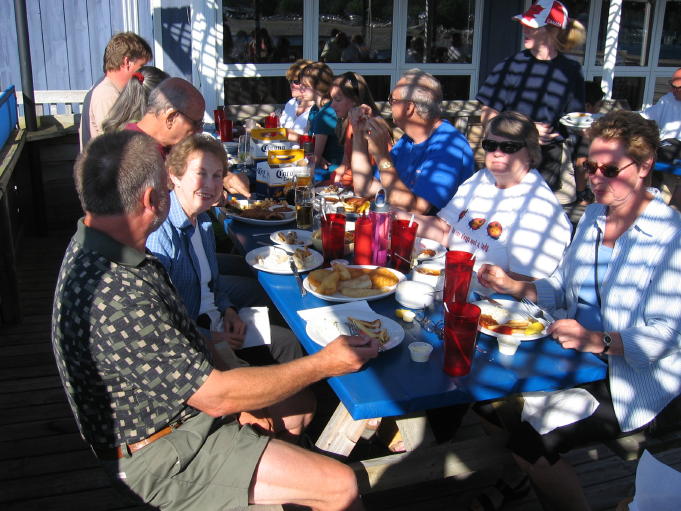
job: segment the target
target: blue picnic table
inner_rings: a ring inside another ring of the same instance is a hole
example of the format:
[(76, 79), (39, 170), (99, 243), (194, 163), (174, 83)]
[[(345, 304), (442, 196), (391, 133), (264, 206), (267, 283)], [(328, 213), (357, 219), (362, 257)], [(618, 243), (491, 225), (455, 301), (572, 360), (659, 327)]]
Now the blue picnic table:
[[(606, 364), (593, 354), (564, 349), (555, 341), (548, 337), (540, 340), (523, 342), (514, 356), (499, 354), (495, 338), (480, 333), (471, 372), (463, 377), (450, 377), (442, 370), (444, 353), (442, 341), (434, 334), (415, 326), (406, 329), (405, 340), (395, 348), (383, 352), (357, 373), (330, 378), (328, 382), (354, 420), (406, 415), (436, 407), (490, 400), (525, 391), (552, 390), (573, 387), (578, 384), (603, 379), (606, 374)], [(306, 322), (296, 313), (300, 310), (331, 305), (325, 301), (310, 294), (301, 297), (293, 276), (274, 274), (258, 271), (258, 279), (309, 354), (321, 349), (306, 333)], [(265, 236), (253, 236), (284, 228), (248, 224), (227, 218), (223, 225), (244, 253), (259, 247), (258, 242), (269, 239)], [(413, 340), (420, 340), (430, 343), (435, 348), (427, 364), (411, 362), (407, 345)], [(393, 318), (395, 309), (400, 308), (393, 295), (368, 303), (375, 312)], [(435, 313), (432, 318), (436, 322), (441, 319), (441, 314)]]

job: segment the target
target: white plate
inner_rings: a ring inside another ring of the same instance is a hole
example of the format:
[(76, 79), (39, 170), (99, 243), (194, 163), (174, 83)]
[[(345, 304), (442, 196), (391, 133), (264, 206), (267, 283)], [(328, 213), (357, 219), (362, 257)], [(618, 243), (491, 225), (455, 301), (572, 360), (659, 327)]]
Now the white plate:
[(392, 349), (401, 343), (405, 335), (404, 329), (395, 321), (387, 317), (368, 311), (364, 312), (340, 312), (336, 314), (331, 313), (318, 320), (307, 322), (306, 331), (311, 340), (321, 346), (325, 346), (340, 335), (347, 332), (338, 329), (338, 322), (345, 323), (348, 316), (362, 320), (373, 321), (380, 318), (382, 328), (386, 329), (390, 339), (380, 347), (381, 351)]
[[(266, 225), (271, 226), (284, 225), (294, 220), (296, 216), (294, 208), (291, 208), (291, 212), (283, 213), (284, 217), (283, 219), (268, 220), (243, 217), (231, 210), (226, 208), (221, 208), (224, 213), (234, 219), (248, 224), (257, 225)], [(250, 201), (245, 199), (241, 199), (231, 202), (236, 202), (242, 208), (248, 205)]]
[[(256, 269), (270, 273), (281, 274), (292, 274), (288, 257), (284, 263), (268, 265), (259, 264), (258, 260), (258, 256), (267, 256), (276, 252), (283, 254), (283, 251), (272, 247), (259, 247), (247, 253), (245, 259), (247, 263)], [(318, 267), (323, 263), (323, 256), (318, 252), (311, 250), (312, 256), (308, 259), (308, 263), (303, 269), (299, 269), (299, 273), (309, 271)]]
[[(297, 229), (285, 229), (287, 230), (282, 230), (271, 233), (270, 238), (275, 244), (287, 246), (296, 247), (307, 246), (312, 244), (312, 233), (309, 231)], [(295, 232), (299, 243), (292, 244), (288, 244), (282, 241), (278, 236), (279, 232), (285, 235), (290, 232)]]
[[(383, 298), (392, 295), (395, 291), (397, 284), (384, 293), (368, 297), (354, 298), (343, 295), (338, 292), (333, 295), (326, 295), (319, 293), (312, 289), (312, 287), (309, 282), (309, 277), (306, 277), (303, 282), (303, 285), (306, 290), (315, 296), (321, 299), (332, 302), (348, 302), (365, 300), (367, 301), (371, 301)], [(387, 268), (398, 277), (398, 283), (406, 278), (404, 274), (396, 270)], [(348, 268), (368, 268), (373, 269), (379, 266), (367, 265), (349, 265)]]
[[(481, 310), (481, 314), (487, 314), (492, 316), (497, 322), (501, 324), (513, 319), (526, 320), (527, 318), (520, 303), (513, 300), (501, 299), (494, 299), (502, 305), (503, 309), (498, 307), (485, 300), (473, 302), (475, 305), (479, 306)], [(518, 338), (524, 341), (536, 340), (546, 336), (546, 327), (539, 333), (531, 335), (518, 334), (512, 334), (514, 338)], [(496, 332), (483, 327), (479, 326), (479, 331), (488, 335), (496, 337), (500, 334)]]
[[(417, 237), (414, 244), (414, 250), (413, 252), (414, 256), (418, 261), (422, 261), (436, 259), (442, 257), (448, 249), (436, 241), (425, 238)], [(419, 255), (422, 251), (428, 249), (435, 251), (435, 255), (431, 256), (424, 255), (419, 257)]]
[(325, 191), (329, 186), (317, 186), (314, 190), (316, 196), (327, 197), (333, 197), (337, 198), (339, 197), (344, 198), (353, 196), (354, 194), (353, 190), (349, 188), (341, 189), (337, 192)]
[(563, 116), (560, 120), (561, 124), (569, 127), (582, 128), (586, 128), (590, 127), (592, 123), (604, 114), (594, 114), (583, 112), (573, 112)]

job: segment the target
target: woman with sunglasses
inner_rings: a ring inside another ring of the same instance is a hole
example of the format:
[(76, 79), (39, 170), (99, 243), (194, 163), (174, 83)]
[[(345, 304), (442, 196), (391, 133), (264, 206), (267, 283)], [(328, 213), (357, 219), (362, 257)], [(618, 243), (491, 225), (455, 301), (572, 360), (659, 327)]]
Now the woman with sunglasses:
[(307, 130), (308, 118), (309, 114), (314, 102), (305, 100), (302, 95), (300, 87), (300, 74), (305, 67), (313, 63), (309, 60), (299, 59), (290, 66), (286, 74), (286, 78), (290, 85), (291, 98), (285, 105), (280, 118), (280, 126), (287, 129), (289, 135), (289, 139), (298, 140), (298, 135), (305, 134)]
[[(435, 216), (418, 216), (419, 235), (436, 240), (450, 249), (470, 252), (476, 254), (476, 268), (485, 263), (495, 264), (519, 279), (530, 280), (550, 275), (559, 263), (570, 240), (571, 224), (555, 196), (535, 168), (541, 160), (537, 129), (529, 118), (517, 112), (503, 112), (490, 121), (486, 127), (482, 146), (485, 151), (485, 168), (476, 173), (461, 185), (449, 203)], [(400, 213), (405, 219), (411, 216), (406, 213)]]
[[(386, 130), (391, 131), (387, 122), (382, 118), (373, 98), (367, 82), (362, 75), (352, 72), (347, 72), (335, 78), (331, 90), (331, 104), (339, 120), (336, 131), (337, 136), (344, 149), (344, 155), (342, 163), (336, 170), (332, 178), (333, 182), (339, 182), (344, 186), (352, 186), (352, 171), (351, 167), (353, 134), (360, 119), (374, 118), (385, 126)], [(392, 139), (387, 149), (392, 148)]]
[(566, 349), (595, 353), (604, 357), (608, 365), (608, 379), (581, 386), (594, 397), (598, 405), (592, 415), (571, 424), (566, 424), (542, 435), (520, 419), (517, 401), (477, 407), (482, 416), (499, 426), (499, 417), (504, 416), (504, 426), (510, 434), (509, 445), (518, 463), (528, 474), (545, 509), (588, 509), (579, 481), (569, 464), (559, 454), (595, 441), (601, 441), (641, 429), (664, 428), (667, 420), (678, 425), (681, 387), (681, 215), (665, 204), (656, 190), (648, 187), (659, 138), (656, 124), (633, 112), (617, 111), (608, 114), (593, 124), (588, 133), (592, 141), (585, 166), (597, 202), (587, 208), (563, 261), (549, 278), (528, 282), (514, 279), (498, 266), (484, 265), (477, 274), (481, 283), (499, 292), (534, 301), (560, 318), (548, 327), (548, 333)]

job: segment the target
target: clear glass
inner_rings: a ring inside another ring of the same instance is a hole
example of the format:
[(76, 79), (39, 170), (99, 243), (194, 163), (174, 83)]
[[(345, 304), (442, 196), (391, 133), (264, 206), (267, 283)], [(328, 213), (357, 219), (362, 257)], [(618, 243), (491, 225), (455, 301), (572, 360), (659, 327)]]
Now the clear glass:
[(475, 0), (451, 0), (447, 1), (423, 0), (409, 0), (408, 5), (406, 52), (405, 63), (472, 63), (471, 52), (473, 40), (473, 30), (475, 18)]
[[(655, 0), (625, 0), (622, 4), (621, 24), (618, 39), (618, 48), (616, 60), (616, 66), (648, 66), (653, 22), (654, 20)], [(604, 64), (604, 52), (607, 30), (608, 14), (610, 7), (610, 0), (604, 0), (602, 5), (596, 59), (595, 64), (599, 66)]]
[[(660, 46), (658, 66), (677, 68), (681, 66), (681, 0), (668, 0), (666, 6), (664, 17), (663, 32)], [(656, 97), (657, 95), (657, 87), (656, 89)], [(667, 90), (669, 85), (666, 85)]]
[(290, 0), (277, 2), (261, 0), (232, 0), (223, 3), (224, 62), (229, 63), (290, 63), (303, 57), (303, 0)]
[(319, 43), (319, 60), (326, 62), (390, 62), (392, 53), (392, 20), (393, 0), (349, 1), (327, 1), (320, 2)]

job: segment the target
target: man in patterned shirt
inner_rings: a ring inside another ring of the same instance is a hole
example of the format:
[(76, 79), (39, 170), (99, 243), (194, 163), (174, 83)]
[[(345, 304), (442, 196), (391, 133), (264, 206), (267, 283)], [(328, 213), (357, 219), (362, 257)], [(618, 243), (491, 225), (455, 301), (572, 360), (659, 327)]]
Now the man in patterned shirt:
[(226, 509), (248, 505), (293, 503), (322, 510), (361, 509), (353, 470), (339, 462), (257, 432), (252, 426), (242, 424), (242, 411), (270, 409), (318, 380), (359, 370), (366, 361), (377, 355), (377, 343), (356, 337), (341, 336), (319, 352), (285, 364), (263, 367), (243, 367), (237, 358), (227, 362), (228, 370), (216, 371), (195, 324), (189, 318), (161, 263), (145, 251), (146, 237), (163, 222), (168, 212), (169, 199), (166, 172), (153, 140), (142, 133), (125, 131), (98, 137), (83, 151), (75, 166), (76, 186), (85, 214), (66, 252), (55, 292), (52, 334), (57, 367), (80, 430), (110, 476), (144, 501), (163, 509)]

